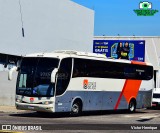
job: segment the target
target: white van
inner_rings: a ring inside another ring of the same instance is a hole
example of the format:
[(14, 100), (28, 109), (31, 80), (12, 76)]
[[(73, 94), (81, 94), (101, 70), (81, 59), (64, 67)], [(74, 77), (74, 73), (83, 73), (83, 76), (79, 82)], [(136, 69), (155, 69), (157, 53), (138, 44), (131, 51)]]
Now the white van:
[(154, 88), (153, 91), (152, 103), (152, 107), (156, 107), (160, 106), (160, 88)]

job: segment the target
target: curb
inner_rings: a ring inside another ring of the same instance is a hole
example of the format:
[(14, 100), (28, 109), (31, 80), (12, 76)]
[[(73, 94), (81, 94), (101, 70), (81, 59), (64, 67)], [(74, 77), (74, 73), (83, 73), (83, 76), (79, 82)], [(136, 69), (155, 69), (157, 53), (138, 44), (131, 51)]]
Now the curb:
[(15, 106), (0, 106), (0, 113), (15, 113), (26, 112), (26, 110), (17, 110)]

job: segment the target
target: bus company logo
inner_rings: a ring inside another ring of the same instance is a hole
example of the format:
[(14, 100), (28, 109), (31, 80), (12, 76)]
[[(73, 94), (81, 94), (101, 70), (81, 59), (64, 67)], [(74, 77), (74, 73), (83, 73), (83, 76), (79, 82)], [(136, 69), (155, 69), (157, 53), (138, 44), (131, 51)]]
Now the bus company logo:
[(30, 102), (33, 102), (34, 100), (34, 98), (32, 96), (30, 99)]
[(144, 2), (140, 2), (139, 5), (139, 9), (134, 10), (134, 11), (137, 15), (138, 16), (155, 16), (153, 15), (159, 11), (157, 10), (153, 10), (152, 7), (152, 3), (151, 3), (147, 1), (142, 1)]
[(83, 82), (83, 88), (86, 89), (87, 89), (88, 84), (88, 80), (85, 79)]
[(83, 88), (86, 89), (90, 89), (95, 90), (96, 88), (96, 82), (90, 82), (86, 79), (84, 79), (83, 84)]

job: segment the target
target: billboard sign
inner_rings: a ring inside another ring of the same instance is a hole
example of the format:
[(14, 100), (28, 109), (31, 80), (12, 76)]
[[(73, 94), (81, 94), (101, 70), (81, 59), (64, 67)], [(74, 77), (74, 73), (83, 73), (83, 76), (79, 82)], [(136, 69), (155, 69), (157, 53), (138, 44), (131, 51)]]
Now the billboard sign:
[(97, 53), (104, 54), (108, 57), (114, 58), (117, 59), (126, 59), (130, 60), (141, 61), (141, 62), (145, 61), (145, 41), (143, 40), (94, 40), (93, 43), (93, 53)]

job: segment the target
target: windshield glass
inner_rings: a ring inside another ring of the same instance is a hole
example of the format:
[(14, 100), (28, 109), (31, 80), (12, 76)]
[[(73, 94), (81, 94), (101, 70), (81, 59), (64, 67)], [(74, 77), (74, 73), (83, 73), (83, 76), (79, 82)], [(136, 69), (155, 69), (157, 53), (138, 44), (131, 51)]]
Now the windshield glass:
[(55, 69), (53, 68), (58, 68), (59, 59), (49, 58), (30, 58), (26, 57), (28, 58), (23, 58), (21, 65), (21, 68), (19, 72), (17, 83), (17, 87), (16, 94), (21, 95), (27, 96), (48, 97), (53, 96), (55, 91), (55, 86), (52, 82), (51, 84), (51, 72)]

